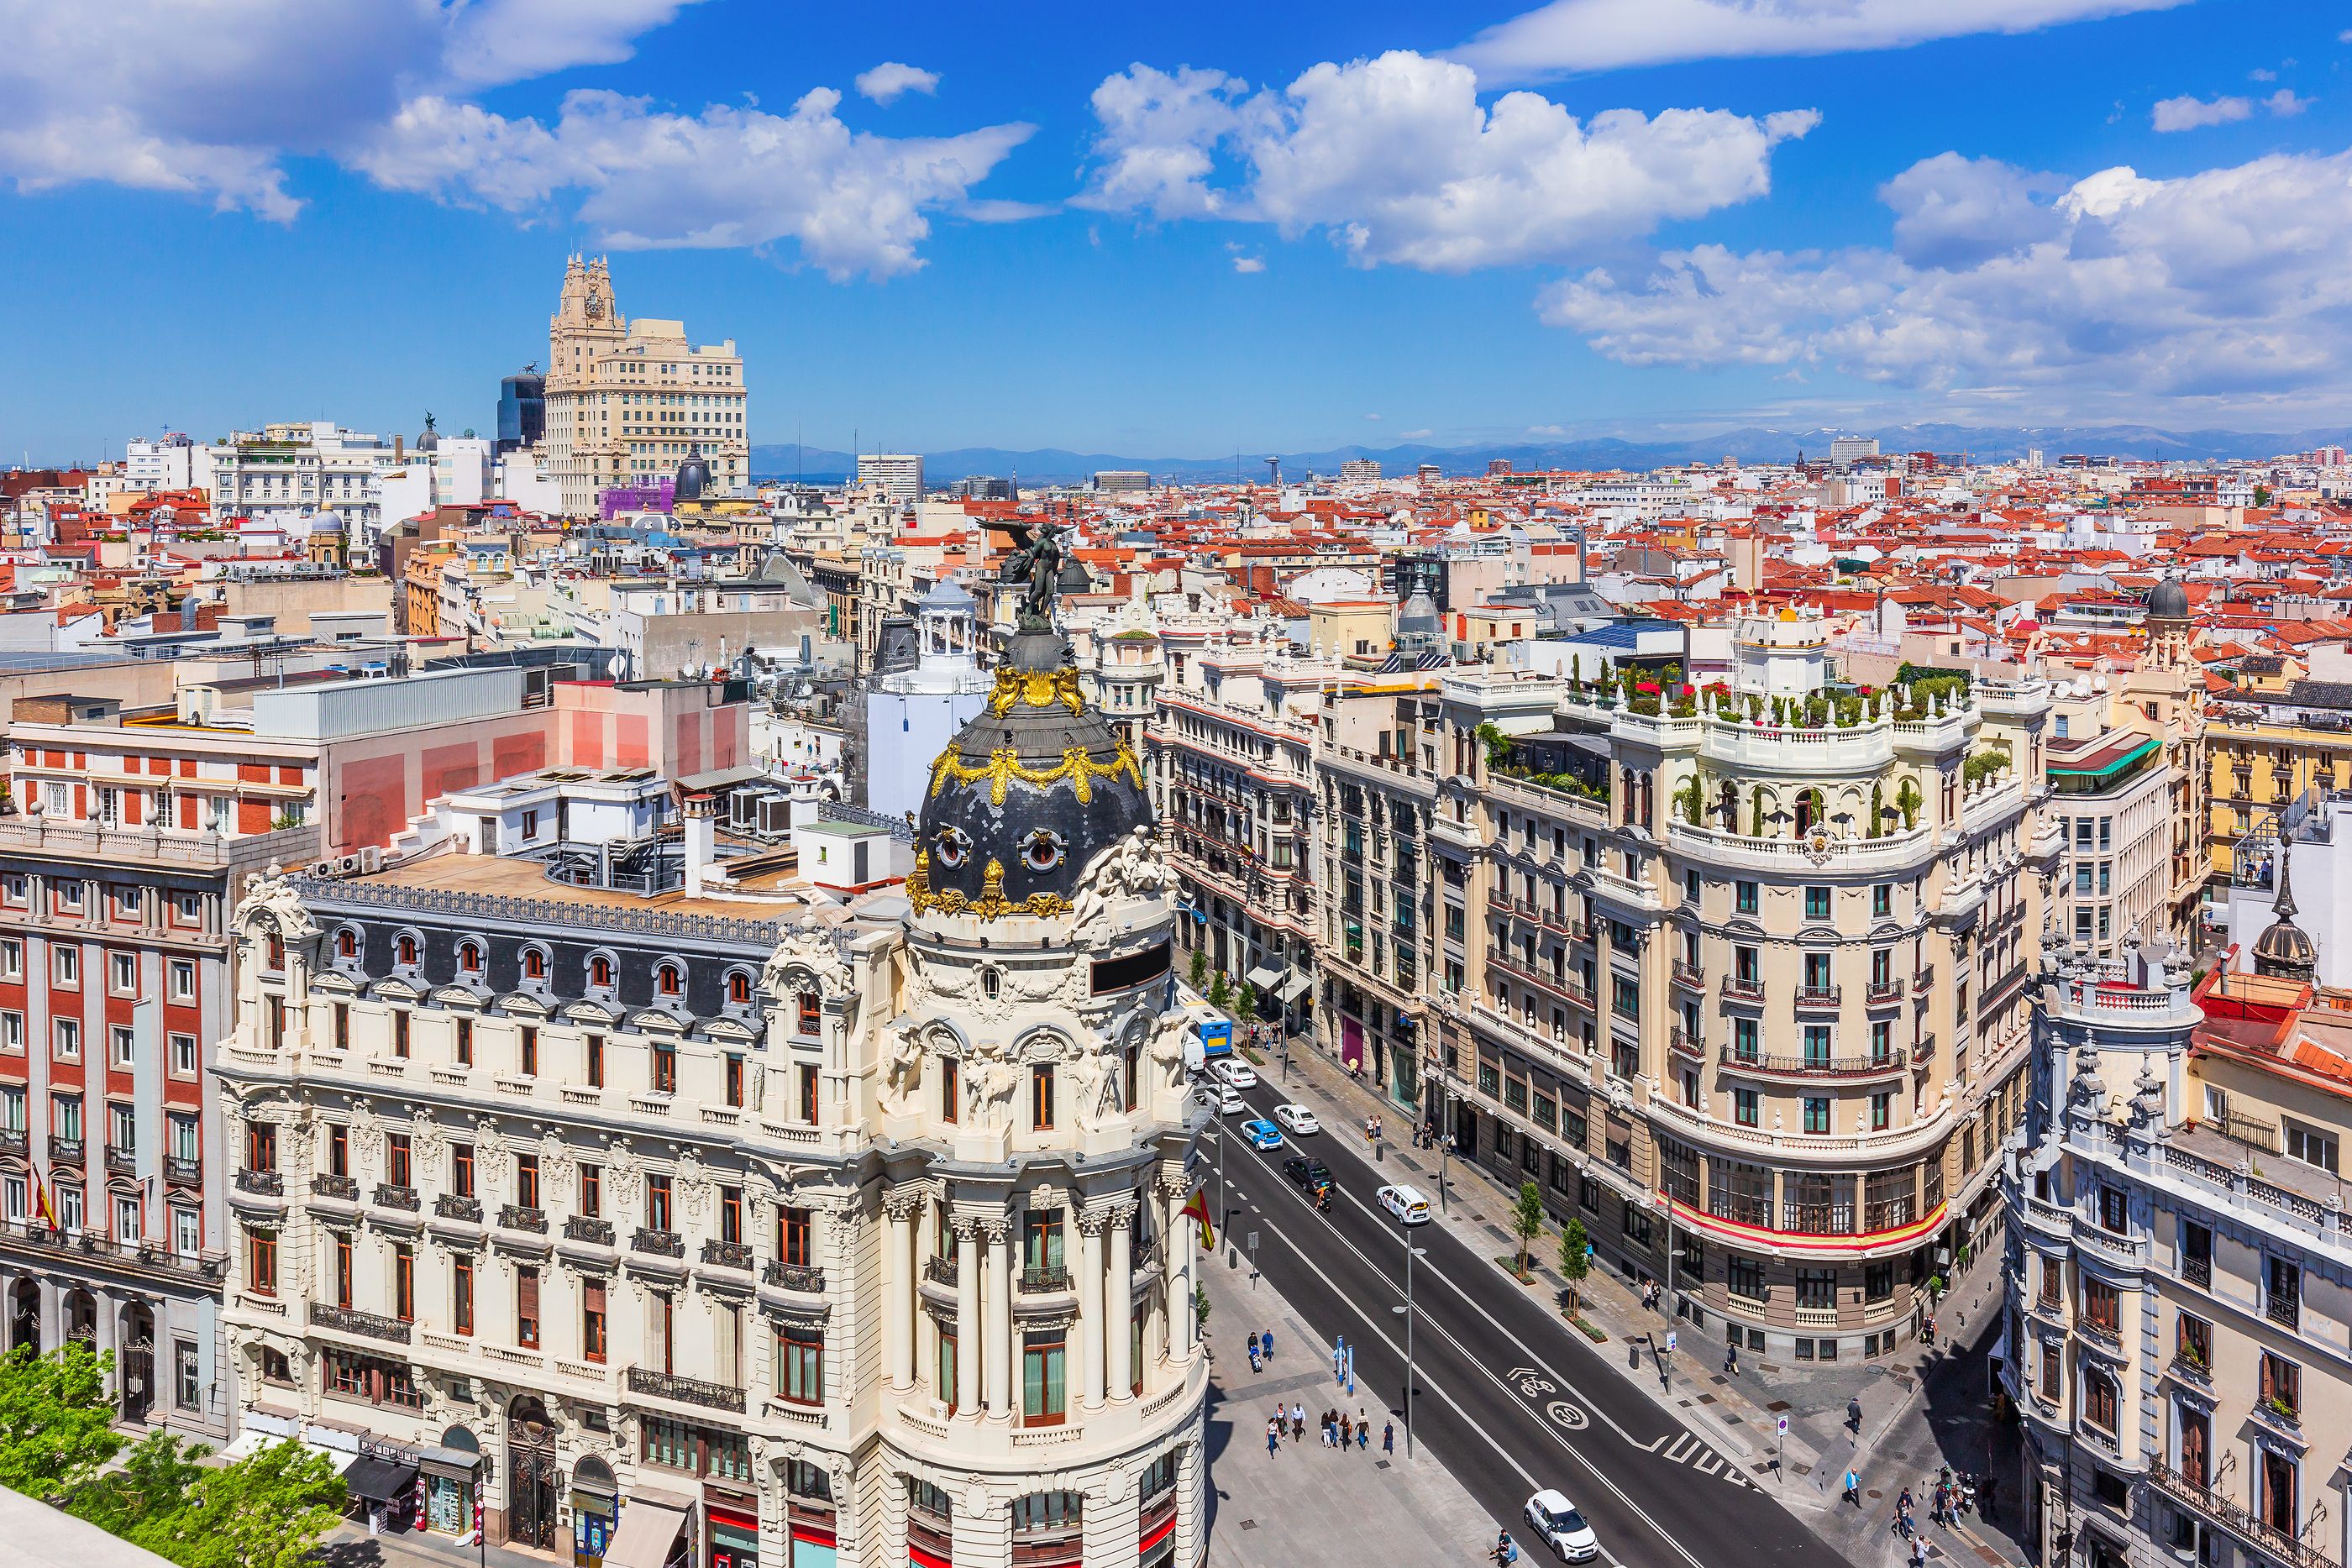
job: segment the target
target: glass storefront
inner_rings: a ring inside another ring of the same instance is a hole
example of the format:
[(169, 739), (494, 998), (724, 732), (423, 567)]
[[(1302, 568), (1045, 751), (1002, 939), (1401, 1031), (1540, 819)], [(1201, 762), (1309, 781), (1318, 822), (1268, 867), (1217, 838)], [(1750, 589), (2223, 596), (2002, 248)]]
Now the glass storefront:
[(759, 1568), (759, 1537), (757, 1515), (706, 1502), (709, 1538), (708, 1568)]
[(436, 1475), (425, 1478), (426, 1491), (425, 1529), (455, 1537), (469, 1533), (473, 1527), (473, 1507), (472, 1488), (466, 1482), (444, 1476)]
[(601, 1568), (617, 1518), (617, 1500), (613, 1494), (575, 1489), (569, 1494), (573, 1521), (573, 1568)]

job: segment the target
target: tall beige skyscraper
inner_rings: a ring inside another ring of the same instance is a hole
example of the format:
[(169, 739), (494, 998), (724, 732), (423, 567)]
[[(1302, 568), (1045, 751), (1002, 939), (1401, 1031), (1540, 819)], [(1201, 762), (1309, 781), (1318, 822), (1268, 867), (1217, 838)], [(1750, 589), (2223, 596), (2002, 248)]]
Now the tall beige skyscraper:
[(692, 347), (680, 319), (625, 319), (617, 309), (607, 261), (570, 256), (557, 311), (551, 318), (545, 427), (551, 466), (568, 514), (592, 513), (602, 491), (617, 486), (655, 484), (698, 454), (708, 465), (709, 489), (722, 493), (748, 483), (748, 441), (742, 364), (732, 339), (713, 346)]

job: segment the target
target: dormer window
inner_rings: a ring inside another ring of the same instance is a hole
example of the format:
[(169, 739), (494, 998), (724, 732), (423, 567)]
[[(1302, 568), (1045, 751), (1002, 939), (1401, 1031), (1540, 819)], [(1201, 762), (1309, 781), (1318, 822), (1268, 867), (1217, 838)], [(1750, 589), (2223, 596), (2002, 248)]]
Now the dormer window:
[(404, 967), (415, 967), (418, 961), (418, 946), (415, 938), (412, 936), (404, 935), (398, 939), (396, 950), (397, 961)]
[(735, 971), (729, 975), (727, 982), (727, 995), (729, 1003), (739, 1006), (748, 1005), (751, 997), (751, 987), (749, 976), (740, 971)]
[(610, 988), (613, 983), (614, 971), (612, 961), (607, 957), (599, 956), (592, 959), (590, 966), (590, 984), (599, 988)]
[(336, 950), (338, 957), (344, 960), (357, 959), (359, 950), (357, 934), (348, 927), (339, 931), (336, 939)]
[(526, 979), (534, 980), (542, 980), (546, 978), (548, 970), (547, 957), (544, 952), (536, 948), (526, 950), (523, 958), (523, 973)]
[(478, 974), (482, 968), (482, 949), (478, 944), (471, 941), (461, 942), (457, 949), (458, 968), (464, 973)]
[(665, 964), (658, 968), (656, 976), (656, 988), (659, 995), (675, 997), (681, 994), (683, 988), (682, 971), (676, 965)]

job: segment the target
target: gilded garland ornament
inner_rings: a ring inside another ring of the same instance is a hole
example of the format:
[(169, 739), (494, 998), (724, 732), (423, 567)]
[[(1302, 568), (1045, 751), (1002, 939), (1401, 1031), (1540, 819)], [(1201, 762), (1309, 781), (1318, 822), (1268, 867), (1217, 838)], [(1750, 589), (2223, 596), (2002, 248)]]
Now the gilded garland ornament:
[(1122, 738), (1112, 759), (1105, 764), (1093, 761), (1083, 746), (1066, 748), (1060, 762), (1049, 768), (1036, 768), (1022, 762), (1015, 747), (996, 747), (985, 764), (966, 764), (951, 746), (934, 761), (929, 797), (936, 800), (950, 779), (967, 785), (988, 780), (991, 806), (1003, 806), (1012, 779), (1017, 779), (1042, 790), (1065, 779), (1070, 779), (1080, 804), (1090, 802), (1094, 779), (1126, 777), (1139, 792), (1145, 788), (1136, 757)]
[(1066, 665), (1055, 672), (1021, 671), (1008, 665), (998, 667), (988, 706), (993, 716), (1003, 716), (1017, 705), (1046, 708), (1059, 703), (1075, 715), (1081, 712), (1084, 701), (1076, 667)]
[(971, 915), (988, 922), (1013, 914), (1040, 918), (1057, 918), (1068, 915), (1072, 905), (1059, 895), (1046, 892), (1033, 893), (1018, 902), (1004, 897), (1003, 866), (992, 857), (984, 869), (982, 895), (973, 900), (956, 888), (935, 893), (929, 886), (929, 852), (919, 851), (905, 885), (910, 906), (917, 915), (934, 910), (947, 915)]

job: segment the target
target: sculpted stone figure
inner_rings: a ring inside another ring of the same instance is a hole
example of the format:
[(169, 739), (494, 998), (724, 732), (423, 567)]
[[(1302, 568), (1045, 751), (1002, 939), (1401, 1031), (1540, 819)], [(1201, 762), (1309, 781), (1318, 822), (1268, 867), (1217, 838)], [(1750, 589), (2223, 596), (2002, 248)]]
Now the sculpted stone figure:
[(1180, 886), (1176, 872), (1154, 846), (1151, 828), (1139, 826), (1099, 852), (1087, 869), (1073, 902), (1072, 921), (1082, 928), (1100, 919), (1114, 900), (1172, 894)]

